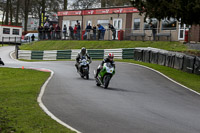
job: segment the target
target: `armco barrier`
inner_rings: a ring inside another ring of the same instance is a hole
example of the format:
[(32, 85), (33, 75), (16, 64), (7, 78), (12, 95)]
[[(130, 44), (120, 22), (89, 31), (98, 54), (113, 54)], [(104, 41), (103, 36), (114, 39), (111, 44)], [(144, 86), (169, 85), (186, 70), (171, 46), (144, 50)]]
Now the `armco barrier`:
[(184, 60), (183, 67), (183, 71), (190, 73), (193, 73), (194, 68), (195, 58), (194, 56), (184, 55)]
[(104, 50), (99, 50), (93, 49), (95, 50), (87, 50), (88, 53), (92, 59), (103, 59), (104, 57)]
[(166, 57), (165, 66), (169, 67), (174, 68), (175, 56), (175, 52), (171, 52), (169, 50), (166, 54)]
[(71, 59), (76, 59), (77, 56), (80, 51), (80, 49), (72, 49), (74, 50), (70, 50), (72, 51), (71, 54)]
[(148, 63), (150, 63), (150, 51), (152, 51), (148, 48), (144, 48), (146, 49), (143, 49), (143, 60), (141, 61)]
[(71, 55), (72, 51), (70, 50), (58, 50), (57, 53), (57, 59), (71, 59)]
[(168, 52), (168, 51), (163, 50), (159, 50), (158, 53), (158, 63), (159, 65), (163, 65), (164, 66), (166, 62), (166, 56)]
[(26, 50), (18, 50), (18, 59), (20, 59), (31, 60), (31, 55), (32, 51)]
[(132, 48), (128, 49), (122, 49), (122, 59), (133, 59), (134, 57), (134, 49)]
[(138, 61), (142, 61), (143, 57), (143, 49), (141, 48), (136, 48), (132, 51), (134, 51), (134, 60)]
[(180, 53), (176, 53), (175, 55), (174, 68), (177, 69), (182, 70), (183, 66), (183, 60), (184, 54)]
[(150, 63), (157, 64), (158, 64), (158, 54), (159, 50), (157, 49), (151, 49), (150, 54)]
[(56, 60), (57, 52), (56, 50), (52, 50), (50, 51), (44, 51), (43, 58), (43, 60)]
[(31, 55), (31, 59), (32, 59), (35, 60), (33, 59), (38, 60), (43, 60), (43, 53), (45, 52), (41, 51), (32, 51)]
[(194, 66), (194, 73), (200, 75), (200, 57), (197, 57), (196, 55)]
[(122, 59), (122, 49), (105, 49), (104, 52), (104, 58), (106, 58), (107, 57), (109, 53), (113, 53), (114, 54), (114, 58), (118, 59)]

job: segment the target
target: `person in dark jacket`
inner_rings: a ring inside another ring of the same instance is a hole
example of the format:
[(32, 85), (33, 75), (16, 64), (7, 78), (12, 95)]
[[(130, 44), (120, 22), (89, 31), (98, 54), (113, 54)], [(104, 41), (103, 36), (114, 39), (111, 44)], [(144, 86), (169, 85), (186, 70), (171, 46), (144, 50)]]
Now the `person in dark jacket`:
[(1, 59), (0, 57), (0, 65), (6, 65), (4, 63)]
[(70, 24), (69, 28), (70, 34), (70, 39), (74, 40), (74, 30), (72, 26)]
[(33, 33), (31, 37), (32, 41), (34, 41), (35, 37)]
[(93, 40), (96, 40), (96, 33), (97, 29), (95, 25), (94, 24), (92, 28), (93, 32)]
[(150, 28), (152, 29), (153, 40), (155, 41), (156, 38), (155, 37), (157, 31), (156, 30), (155, 24), (154, 26), (151, 22), (150, 24)]
[(115, 64), (113, 58), (114, 60), (114, 54), (113, 53), (109, 53), (107, 58), (104, 59), (98, 67), (97, 70), (97, 72), (95, 76), (96, 79), (98, 75), (101, 70), (102, 69), (103, 69), (104, 62), (105, 63), (110, 62), (113, 67), (115, 68)]
[(98, 24), (97, 27), (98, 25), (98, 29), (100, 32), (100, 40), (104, 40), (105, 31), (106, 31), (104, 27), (102, 25)]
[(109, 23), (108, 26), (109, 24), (109, 28), (112, 32), (113, 40), (115, 40), (116, 36), (116, 30), (113, 25)]

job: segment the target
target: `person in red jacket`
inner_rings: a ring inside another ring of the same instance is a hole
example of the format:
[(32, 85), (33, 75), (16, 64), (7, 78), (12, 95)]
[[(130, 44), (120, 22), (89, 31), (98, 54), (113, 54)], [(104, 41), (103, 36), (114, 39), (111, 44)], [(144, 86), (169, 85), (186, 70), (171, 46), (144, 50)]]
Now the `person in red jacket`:
[(75, 25), (74, 30), (75, 39), (77, 39), (77, 25)]

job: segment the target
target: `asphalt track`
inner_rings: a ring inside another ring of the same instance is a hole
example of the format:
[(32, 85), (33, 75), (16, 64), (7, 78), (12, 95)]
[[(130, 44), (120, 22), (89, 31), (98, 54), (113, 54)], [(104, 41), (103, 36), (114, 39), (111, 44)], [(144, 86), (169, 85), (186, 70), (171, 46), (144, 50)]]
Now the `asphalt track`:
[(48, 84), (42, 98), (43, 103), (48, 109), (52, 113), (58, 118), (69, 125), (83, 133), (200, 133), (200, 96), (176, 84), (157, 73), (148, 69), (133, 64), (123, 63), (116, 63), (116, 74), (111, 81), (108, 89), (96, 86), (93, 76), (93, 71), (101, 61), (93, 61), (90, 67), (90, 80), (84, 80), (77, 74), (74, 65), (75, 61), (57, 61), (35, 62), (24, 62), (12, 60), (9, 56), (9, 52), (13, 51), (15, 47), (2, 47), (0, 50), (0, 55), (5, 63), (5, 67), (19, 67), (23, 66), (26, 68), (30, 67), (41, 68), (47, 68), (54, 71), (54, 75)]

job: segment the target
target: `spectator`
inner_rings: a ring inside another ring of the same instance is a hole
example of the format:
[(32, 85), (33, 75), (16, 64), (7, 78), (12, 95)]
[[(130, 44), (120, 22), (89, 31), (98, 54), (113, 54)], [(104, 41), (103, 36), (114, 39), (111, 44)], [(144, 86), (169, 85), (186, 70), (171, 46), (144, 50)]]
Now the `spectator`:
[(39, 26), (38, 29), (39, 36), (39, 40), (42, 40), (42, 36), (43, 28), (42, 26)]
[(93, 32), (93, 39), (96, 40), (96, 30), (97, 30), (95, 25), (94, 24), (92, 28)]
[(66, 39), (67, 29), (66, 25), (64, 25), (63, 31), (64, 37), (64, 39)]
[(77, 30), (77, 25), (75, 25), (74, 30), (75, 39), (78, 39)]
[(151, 22), (150, 24), (150, 28), (152, 29), (153, 40), (155, 41), (156, 37), (155, 39), (156, 32), (156, 29), (155, 24), (154, 26)]
[(109, 23), (108, 26), (109, 24), (109, 28), (112, 32), (113, 40), (115, 40), (116, 36), (116, 30), (113, 25)]
[(74, 30), (72, 26), (70, 24), (69, 28), (70, 34), (70, 39), (74, 40)]
[(61, 39), (60, 32), (61, 29), (59, 25), (57, 23), (55, 31), (56, 33), (56, 39)]
[(92, 28), (90, 24), (91, 23), (89, 23), (86, 28), (87, 39), (89, 40), (90, 38), (90, 30), (92, 30)]
[(33, 33), (31, 37), (32, 41), (34, 41), (35, 37)]
[(80, 40), (80, 36), (81, 28), (80, 23), (78, 21), (77, 28), (77, 39)]
[(100, 32), (100, 40), (104, 40), (105, 30), (105, 29), (102, 25), (98, 24), (97, 27), (98, 25), (98, 29)]
[(54, 39), (55, 37), (54, 27), (51, 25), (50, 24), (50, 29), (51, 39)]

